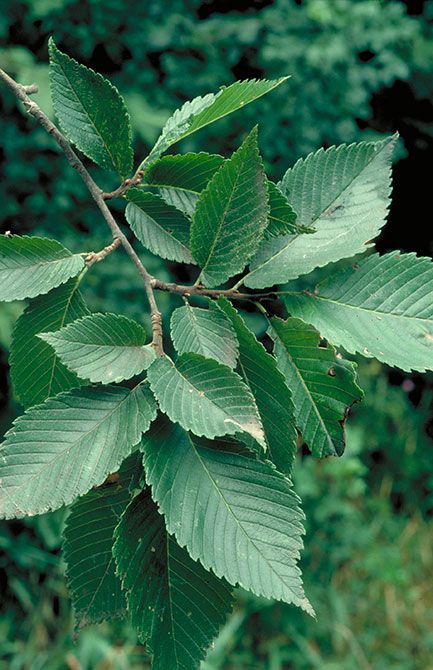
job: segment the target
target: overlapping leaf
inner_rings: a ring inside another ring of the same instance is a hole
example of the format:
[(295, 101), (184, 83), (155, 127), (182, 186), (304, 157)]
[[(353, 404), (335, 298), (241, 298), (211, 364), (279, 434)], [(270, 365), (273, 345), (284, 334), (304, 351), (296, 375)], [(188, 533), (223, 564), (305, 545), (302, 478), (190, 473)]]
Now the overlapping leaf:
[(103, 482), (109, 473), (113, 472), (129, 454), (156, 415), (156, 404), (147, 386), (139, 385), (134, 390), (118, 387), (91, 387), (69, 391), (32, 408), (15, 421), (0, 448), (0, 518), (10, 518), (38, 514), (61, 507)]
[(233, 154), (232, 158), (224, 162), (201, 194), (196, 207), (192, 224), (190, 244), (193, 256), (202, 270), (200, 279), (205, 285), (210, 287), (219, 285), (234, 275), (242, 271), (261, 241), (267, 224), (268, 211), (267, 182), (263, 169), (257, 145), (257, 131), (255, 128), (247, 137), (239, 149)]
[(325, 338), (353, 353), (360, 353), (368, 357), (374, 356), (383, 362), (407, 370), (425, 371), (433, 368), (433, 302), (431, 296), (433, 288), (433, 264), (430, 258), (419, 258), (413, 253), (404, 254), (393, 252), (382, 256), (374, 254), (362, 260), (357, 264), (333, 275), (319, 286), (313, 295), (294, 296), (287, 299), (287, 307), (291, 313), (314, 325)]
[(201, 661), (232, 605), (232, 597), (228, 585), (191, 558), (166, 531), (163, 518), (158, 511), (147, 488), (131, 502), (117, 527), (114, 554), (125, 591), (132, 620), (142, 642), (147, 643), (153, 657), (152, 670), (198, 670)]
[(197, 435), (212, 437), (245, 432), (264, 445), (263, 430), (253, 396), (240, 377), (226, 366), (197, 354), (190, 353), (181, 355), (174, 364), (168, 357), (159, 357), (153, 362), (148, 371), (149, 382), (163, 412), (167, 414), (172, 421), (178, 422), (187, 430), (191, 430)]
[(296, 163), (286, 174), (279, 186), (297, 212), (297, 224), (315, 228), (316, 232), (311, 235), (300, 235), (281, 237), (264, 242), (250, 264), (250, 272), (244, 279), (245, 285), (254, 288), (262, 288), (287, 281), (308, 273), (315, 268), (365, 251), (384, 225), (389, 204), (391, 185), (391, 154), (396, 139), (392, 138), (380, 142), (372, 143), (363, 142), (348, 146), (332, 147), (325, 151), (321, 149)]
[(84, 266), (84, 259), (78, 255), (74, 255), (60, 243), (54, 240), (44, 238), (23, 236), (10, 236), (0, 235), (0, 301), (10, 301), (31, 298), (47, 293), (80, 273)]
[(44, 332), (39, 337), (52, 346), (64, 365), (84, 379), (88, 379), (92, 382), (111, 383), (129, 379), (147, 369), (156, 356), (151, 345), (145, 345), (147, 336), (143, 327), (136, 322), (123, 316), (112, 314), (92, 314), (76, 321), (62, 328), (56, 332)]
[(223, 312), (209, 302), (209, 308), (205, 309), (192, 307), (188, 304), (175, 310), (172, 314), (171, 321), (171, 334), (174, 345), (179, 354), (191, 352), (200, 354), (205, 357), (212, 358), (232, 368), (236, 367), (236, 361), (238, 353), (238, 343), (232, 325)]
[(220, 298), (218, 304), (231, 321), (239, 343), (239, 372), (250, 389), (255, 399), (264, 429), (267, 448), (270, 457), (281, 472), (290, 472), (296, 449), (296, 432), (294, 422), (294, 416), (295, 412), (291, 394), (282, 375), (278, 369), (274, 358), (266, 352), (263, 346), (245, 324), (242, 318), (227, 299)]
[(342, 455), (345, 446), (344, 425), (349, 408), (355, 402), (361, 400), (362, 392), (355, 382), (355, 369), (354, 364), (337, 357), (334, 348), (329, 344), (320, 346), (320, 335), (315, 329), (295, 317), (287, 320), (273, 319), (269, 333), (275, 342), (275, 353), (279, 369), (284, 374), (287, 384), (292, 391), (295, 408), (296, 423), (314, 456)]
[(82, 383), (75, 374), (68, 370), (59, 360), (52, 348), (36, 336), (41, 332), (57, 330), (74, 320), (86, 315), (88, 311), (78, 290), (79, 280), (75, 278), (48, 293), (33, 300), (18, 320), (14, 328), (10, 356), (11, 378), (15, 394), (20, 403), (27, 408), (61, 392), (80, 386)]
[(126, 211), (126, 218), (133, 232), (143, 245), (153, 253), (167, 259), (187, 263), (195, 263), (189, 248), (190, 221), (180, 210), (164, 201), (160, 196), (134, 188), (136, 189), (129, 189), (126, 195), (129, 201)]
[(206, 442), (205, 446), (179, 426), (159, 424), (143, 441), (144, 459), (146, 479), (152, 488), (152, 496), (165, 516), (168, 532), (174, 533), (180, 546), (186, 546), (191, 557), (234, 585), (238, 584), (256, 594), (295, 604), (312, 614), (312, 608), (304, 594), (297, 561), (302, 547), (303, 517), (298, 498), (287, 479), (269, 464), (226, 449), (217, 443)]
[(132, 169), (133, 156), (131, 142), (131, 129), (129, 117), (124, 101), (114, 86), (99, 74), (82, 65), (59, 50), (51, 38), (49, 42), (51, 91), (53, 106), (63, 132), (82, 152), (105, 169), (117, 171), (122, 178), (128, 177)]
[(63, 534), (63, 554), (66, 564), (66, 574), (72, 599), (75, 616), (78, 627), (123, 615), (126, 610), (126, 602), (122, 590), (120, 581), (116, 574), (114, 558), (112, 552), (114, 540), (114, 530), (118, 523), (131, 498), (130, 486), (140, 468), (140, 452), (135, 452), (122, 465), (117, 476), (112, 481), (108, 481), (101, 487), (90, 491), (72, 505)]

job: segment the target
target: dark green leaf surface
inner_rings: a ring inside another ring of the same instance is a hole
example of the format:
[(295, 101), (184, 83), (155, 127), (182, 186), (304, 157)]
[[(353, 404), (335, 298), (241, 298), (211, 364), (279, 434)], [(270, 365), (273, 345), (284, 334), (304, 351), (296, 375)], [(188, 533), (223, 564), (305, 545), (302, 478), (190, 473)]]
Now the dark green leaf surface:
[(10, 236), (0, 235), (0, 301), (10, 301), (31, 298), (47, 293), (80, 273), (84, 266), (84, 261), (81, 256), (73, 254), (57, 241), (45, 238), (22, 236)]
[(267, 227), (265, 231), (265, 238), (275, 237), (286, 234), (294, 234), (300, 231), (296, 223), (296, 214), (286, 197), (273, 182), (268, 181), (269, 213), (269, 218)]
[(108, 474), (116, 470), (138, 442), (156, 415), (156, 407), (154, 399), (146, 386), (140, 385), (131, 391), (120, 387), (91, 387), (69, 391), (32, 408), (17, 419), (6, 435), (0, 450), (0, 516), (4, 519), (44, 513), (70, 503), (78, 496), (103, 483)]
[(140, 324), (126, 317), (113, 314), (92, 314), (76, 321), (55, 332), (44, 332), (39, 337), (52, 346), (64, 365), (84, 379), (88, 379), (92, 382), (112, 383), (131, 378), (148, 368), (155, 357), (154, 350), (151, 345), (145, 345), (147, 337), (145, 330)]
[(318, 457), (341, 455), (344, 451), (345, 441), (344, 427), (349, 408), (362, 398), (362, 392), (355, 382), (356, 375), (354, 364), (337, 357), (335, 350), (330, 344), (320, 346), (320, 335), (314, 328), (295, 318), (290, 318), (286, 321), (274, 318), (269, 332), (275, 343), (275, 354), (278, 366), (292, 392), (295, 408), (296, 423), (313, 454)]
[(41, 332), (57, 330), (74, 320), (86, 315), (88, 311), (78, 289), (79, 280), (75, 278), (43, 296), (34, 299), (17, 321), (13, 333), (10, 358), (11, 378), (15, 394), (20, 403), (26, 408), (42, 402), (47, 398), (81, 385), (81, 381), (60, 362), (52, 348), (36, 336)]
[(208, 287), (218, 286), (234, 275), (242, 271), (248, 261), (257, 249), (267, 225), (268, 210), (267, 183), (257, 145), (257, 129), (254, 129), (247, 137), (239, 149), (233, 154), (232, 158), (224, 162), (201, 194), (196, 207), (192, 224), (190, 244), (193, 256), (202, 270), (200, 280)]
[(216, 442), (213, 448), (201, 445), (199, 440), (175, 425), (159, 424), (143, 440), (144, 460), (146, 479), (152, 488), (152, 496), (165, 516), (167, 530), (175, 535), (179, 544), (186, 547), (192, 558), (201, 562), (206, 569), (212, 569), (217, 576), (226, 578), (229, 583), (239, 585), (259, 595), (295, 604), (311, 614), (313, 610), (304, 593), (299, 569), (297, 563), (302, 546), (303, 522), (304, 517), (290, 482), (270, 464), (226, 450)]
[(359, 353), (368, 357), (374, 357), (385, 363), (407, 370), (423, 371), (433, 369), (433, 264), (430, 258), (418, 257), (413, 253), (404, 254), (397, 251), (381, 256), (374, 254), (361, 260), (355, 265), (333, 275), (319, 285), (314, 295), (293, 296), (287, 299), (287, 307), (291, 313), (314, 325), (325, 338), (353, 353)]
[(187, 263), (195, 263), (189, 248), (190, 221), (180, 210), (165, 202), (160, 196), (137, 189), (129, 189), (126, 195), (129, 203), (126, 209), (126, 218), (133, 232), (143, 245), (153, 253), (167, 259)]
[(53, 106), (63, 132), (83, 153), (105, 169), (117, 171), (122, 178), (128, 177), (132, 170), (133, 156), (131, 141), (131, 129), (129, 117), (124, 101), (116, 89), (108, 80), (61, 52), (50, 38), (49, 46), (51, 91)]
[(212, 438), (216, 436), (246, 432), (264, 446), (263, 430), (253, 396), (240, 377), (226, 366), (197, 354), (189, 353), (179, 357), (175, 364), (167, 357), (159, 357), (153, 362), (148, 371), (149, 382), (163, 412), (167, 414), (172, 421), (178, 422), (187, 430), (191, 430), (196, 434)]
[(232, 606), (232, 597), (229, 587), (225, 582), (206, 570), (189, 556), (166, 531), (163, 518), (158, 511), (150, 496), (150, 490), (146, 489), (131, 502), (115, 531), (116, 539), (114, 553), (134, 626), (138, 632), (141, 641), (146, 644), (153, 657), (152, 670), (193, 670), (198, 668), (219, 628)]
[(239, 343), (239, 372), (250, 389), (255, 399), (264, 429), (267, 448), (270, 459), (274, 462), (278, 469), (283, 472), (290, 472), (295, 454), (297, 434), (295, 428), (294, 414), (295, 412), (291, 394), (273, 356), (267, 353), (263, 346), (246, 326), (244, 321), (227, 299), (220, 297), (218, 304), (231, 321)]
[(214, 359), (231, 368), (235, 368), (238, 354), (238, 343), (231, 323), (223, 313), (210, 302), (208, 309), (192, 307), (188, 304), (175, 310), (171, 317), (171, 336), (175, 347), (179, 354), (191, 352), (200, 354), (205, 357)]

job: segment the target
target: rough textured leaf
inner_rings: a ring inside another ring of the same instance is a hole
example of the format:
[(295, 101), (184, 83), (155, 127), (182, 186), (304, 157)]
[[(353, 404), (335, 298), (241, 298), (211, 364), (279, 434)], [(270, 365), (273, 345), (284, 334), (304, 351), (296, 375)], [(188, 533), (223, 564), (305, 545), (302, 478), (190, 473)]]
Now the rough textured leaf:
[(250, 265), (251, 271), (244, 279), (245, 286), (261, 288), (284, 282), (308, 273), (315, 268), (365, 251), (372, 240), (378, 235), (386, 220), (391, 188), (391, 155), (395, 142), (395, 137), (380, 142), (370, 143), (364, 142), (347, 146), (332, 147), (325, 151), (321, 149), (296, 163), (285, 175), (280, 186), (297, 213), (297, 224), (316, 228), (316, 232), (311, 235), (299, 235), (276, 238), (263, 243)]
[[(270, 238), (286, 234), (294, 234), (298, 232), (302, 232), (296, 224), (297, 215), (286, 197), (273, 182), (268, 181), (269, 212), (268, 223), (265, 233), (265, 238)], [(307, 228), (305, 230), (311, 230)]]
[(42, 402), (47, 398), (69, 389), (79, 387), (82, 383), (75, 374), (69, 371), (59, 360), (52, 348), (36, 336), (41, 332), (56, 330), (89, 313), (78, 289), (79, 280), (75, 278), (44, 295), (34, 299), (17, 321), (13, 333), (10, 358), (11, 378), (15, 394), (20, 403), (26, 408)]
[(271, 459), (281, 472), (290, 472), (296, 450), (296, 441), (297, 435), (294, 423), (294, 408), (291, 394), (273, 356), (267, 353), (263, 346), (245, 324), (244, 320), (226, 298), (220, 298), (218, 304), (231, 321), (239, 343), (239, 363), (238, 370), (254, 396), (263, 425), (268, 452)]
[(433, 264), (430, 258), (418, 258), (414, 253), (402, 254), (397, 251), (381, 256), (374, 254), (362, 260), (357, 264), (333, 275), (319, 285), (314, 295), (293, 296), (287, 299), (287, 307), (291, 313), (314, 325), (325, 338), (353, 353), (360, 353), (368, 357), (374, 356), (382, 362), (408, 370), (424, 371), (433, 368)]
[(191, 558), (166, 531), (163, 518), (158, 511), (150, 496), (150, 490), (146, 489), (134, 499), (127, 509), (116, 530), (116, 542), (114, 546), (114, 554), (127, 598), (133, 624), (142, 642), (147, 644), (153, 657), (152, 670), (193, 670), (199, 668), (209, 646), (232, 606), (232, 596), (228, 585)]
[(212, 358), (232, 368), (236, 367), (236, 361), (238, 354), (238, 343), (232, 325), (225, 315), (210, 302), (209, 308), (205, 309), (192, 307), (188, 304), (175, 310), (171, 317), (171, 334), (174, 345), (179, 354), (191, 352), (200, 354), (205, 357)]
[(320, 346), (320, 335), (313, 327), (296, 318), (290, 318), (286, 321), (274, 318), (269, 332), (275, 343), (275, 354), (279, 368), (283, 374), (292, 393), (295, 406), (296, 423), (313, 454), (318, 457), (342, 455), (345, 445), (344, 425), (349, 408), (362, 398), (362, 392), (355, 382), (355, 365), (337, 357), (335, 350), (330, 344)]
[(299, 506), (300, 502), (289, 481), (270, 464), (226, 450), (219, 444), (202, 446), (199, 440), (178, 426), (158, 424), (143, 441), (146, 480), (152, 486), (152, 496), (165, 516), (167, 530), (175, 535), (179, 544), (186, 547), (192, 558), (201, 562), (206, 569), (212, 569), (217, 576), (225, 577), (229, 583), (241, 586), (259, 595), (295, 604), (312, 614), (312, 608), (305, 596), (297, 563), (302, 546), (303, 514)]
[(199, 97), (187, 102), (169, 118), (148, 158), (141, 162), (141, 167), (155, 160), (172, 145), (203, 127), (241, 108), (269, 92), (285, 81), (287, 77), (274, 80), (250, 80), (238, 81), (227, 87), (222, 88), (217, 94), (210, 93), (203, 97)]
[(175, 364), (167, 357), (159, 357), (153, 362), (148, 371), (149, 382), (163, 412), (167, 414), (172, 421), (178, 422), (186, 429), (210, 438), (245, 431), (260, 443), (264, 444), (263, 430), (254, 400), (249, 390), (239, 376), (227, 367), (213, 360), (190, 352), (179, 357)]
[(56, 509), (71, 502), (77, 497), (86, 493), (94, 486), (102, 484), (109, 473), (113, 472), (129, 454), (156, 415), (156, 407), (154, 399), (146, 386), (140, 385), (131, 391), (120, 387), (91, 387), (69, 391), (52, 398), (33, 408), (15, 420), (0, 448), (0, 517), (7, 518), (29, 516)]
[(115, 569), (115, 563), (112, 551), (114, 540), (114, 531), (131, 498), (130, 486), (137, 472), (142, 470), (139, 458), (141, 452), (135, 452), (122, 465), (117, 476), (112, 481), (108, 481), (101, 487), (90, 491), (74, 503), (70, 510), (63, 533), (63, 554), (66, 564), (66, 575), (71, 595), (76, 622), (79, 627), (124, 615), (126, 611), (126, 602)]
[(44, 238), (23, 236), (10, 236), (0, 235), (0, 301), (10, 301), (31, 298), (47, 293), (80, 273), (84, 266), (84, 259), (80, 256), (74, 255), (60, 243), (54, 240)]
[(225, 161), (210, 181), (198, 200), (191, 228), (190, 246), (193, 256), (202, 270), (200, 279), (207, 286), (218, 286), (235, 274), (241, 272), (252, 255), (257, 249), (267, 225), (268, 209), (267, 183), (257, 145), (257, 129), (253, 129), (241, 146), (229, 160)]
[(129, 189), (126, 196), (130, 202), (126, 209), (126, 218), (133, 232), (143, 245), (153, 253), (167, 259), (187, 263), (195, 263), (189, 248), (190, 220), (178, 209), (167, 203), (159, 196), (139, 189)]
[(156, 356), (151, 345), (145, 345), (147, 337), (144, 328), (139, 324), (126, 317), (113, 314), (92, 314), (76, 321), (55, 332), (44, 332), (39, 337), (53, 347), (63, 364), (83, 378), (95, 382), (111, 383), (129, 379), (147, 369)]
[(106, 170), (115, 170), (123, 178), (127, 177), (132, 170), (133, 156), (131, 142), (132, 138), (129, 116), (123, 99), (113, 85), (101, 75), (82, 65), (59, 50), (51, 38), (49, 42), (51, 91), (53, 106), (63, 133), (86, 155)]

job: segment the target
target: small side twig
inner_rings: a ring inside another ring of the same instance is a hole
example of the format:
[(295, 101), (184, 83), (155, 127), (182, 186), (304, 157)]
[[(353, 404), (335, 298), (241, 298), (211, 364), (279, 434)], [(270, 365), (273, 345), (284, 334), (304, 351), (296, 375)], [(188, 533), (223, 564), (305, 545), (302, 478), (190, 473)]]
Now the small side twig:
[(125, 179), (120, 186), (116, 189), (110, 192), (103, 192), (102, 196), (104, 200), (107, 200), (123, 196), (126, 191), (130, 188), (139, 185), (144, 174), (144, 170), (138, 170), (132, 178)]
[(91, 267), (95, 263), (99, 262), (105, 259), (109, 254), (117, 249), (122, 244), (121, 239), (117, 237), (113, 241), (112, 243), (108, 245), (98, 252), (89, 252), (85, 258), (85, 262), (87, 267)]

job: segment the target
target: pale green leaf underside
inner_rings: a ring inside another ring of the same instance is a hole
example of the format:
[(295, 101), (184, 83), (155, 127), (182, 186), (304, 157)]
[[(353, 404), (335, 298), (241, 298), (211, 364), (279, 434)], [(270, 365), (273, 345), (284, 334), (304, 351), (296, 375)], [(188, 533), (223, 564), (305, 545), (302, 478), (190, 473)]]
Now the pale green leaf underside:
[(239, 585), (259, 595), (296, 604), (311, 614), (313, 611), (303, 591), (300, 573), (297, 563), (302, 546), (303, 522), (304, 517), (289, 480), (267, 463), (226, 450), (216, 442), (215, 448), (201, 446), (199, 441), (174, 424), (156, 426), (143, 442), (146, 478), (152, 489), (152, 496), (165, 516), (168, 531), (175, 534), (179, 545), (186, 546), (192, 558), (201, 562), (206, 569), (210, 569), (233, 585)]
[(197, 670), (219, 628), (232, 606), (232, 597), (228, 585), (191, 558), (166, 531), (163, 518), (151, 498), (148, 488), (132, 501), (122, 518), (115, 532), (116, 540), (113, 550), (126, 595), (133, 624), (142, 642), (147, 644), (153, 657), (152, 670)]
[(112, 483), (107, 483), (101, 487), (90, 491), (84, 496), (78, 499), (71, 507), (63, 533), (63, 555), (66, 565), (66, 575), (71, 596), (77, 626), (81, 628), (89, 624), (124, 615), (126, 611), (126, 603), (121, 587), (120, 581), (116, 574), (114, 557), (112, 553), (114, 530), (130, 500), (131, 495), (129, 487), (134, 471), (140, 469), (139, 452), (135, 452), (122, 465), (118, 474), (118, 480)]
[(257, 145), (257, 129), (253, 129), (241, 146), (229, 160), (225, 161), (212, 178), (198, 200), (191, 227), (190, 245), (193, 256), (202, 269), (200, 280), (208, 287), (218, 286), (234, 275), (241, 272), (258, 247), (267, 225), (268, 210), (267, 183)]
[(128, 222), (133, 232), (143, 245), (153, 253), (165, 259), (186, 263), (195, 263), (189, 248), (190, 221), (183, 213), (173, 206), (165, 202), (160, 196), (137, 189), (129, 189), (126, 196), (129, 201), (125, 214)]
[(325, 282), (319, 285), (317, 294), (287, 298), (287, 307), (291, 313), (314, 325), (324, 337), (352, 353), (360, 353), (368, 357), (374, 357), (385, 363), (407, 370), (425, 371), (433, 368), (433, 264), (430, 258), (418, 257), (412, 253), (402, 254), (396, 251), (382, 256), (374, 254), (362, 260), (356, 265), (333, 275)]
[(58, 50), (51, 38), (49, 44), (51, 93), (55, 112), (62, 130), (78, 149), (106, 170), (115, 170), (123, 179), (129, 175), (133, 167), (132, 136), (129, 116), (123, 99), (113, 85), (99, 74), (81, 64)]
[(40, 336), (44, 341), (51, 345), (64, 365), (84, 379), (88, 379), (92, 382), (112, 383), (131, 378), (148, 368), (155, 357), (154, 350), (151, 345), (145, 345), (147, 337), (144, 328), (139, 324), (123, 316), (112, 314), (92, 314), (76, 321), (55, 332), (44, 332)]
[(168, 119), (156, 143), (149, 156), (141, 164), (140, 168), (155, 160), (173, 144), (211, 123), (241, 108), (269, 92), (288, 79), (284, 77), (276, 80), (250, 80), (238, 81), (227, 87), (223, 88), (216, 94), (211, 93), (187, 102)]
[(238, 375), (227, 367), (213, 360), (194, 353), (180, 355), (175, 364), (167, 357), (159, 357), (153, 362), (148, 371), (149, 382), (162, 410), (171, 420), (179, 423), (187, 430), (192, 430), (195, 434), (212, 438), (216, 436), (246, 432), (264, 446), (263, 431), (257, 409), (251, 393)]
[(171, 335), (175, 348), (179, 354), (191, 352), (200, 354), (207, 358), (211, 358), (231, 368), (235, 368), (238, 354), (238, 343), (232, 325), (225, 315), (210, 302), (208, 309), (192, 307), (188, 304), (175, 310), (171, 317)]
[(290, 472), (296, 450), (296, 439), (297, 435), (294, 423), (294, 408), (291, 394), (282, 375), (278, 369), (274, 358), (270, 355), (247, 327), (244, 321), (227, 299), (220, 297), (218, 304), (231, 321), (239, 343), (239, 360), (238, 371), (250, 389), (255, 399), (264, 430), (268, 454), (279, 470), (283, 472)]
[(319, 346), (321, 336), (314, 328), (295, 318), (290, 318), (286, 321), (274, 318), (269, 332), (275, 343), (275, 354), (278, 366), (292, 392), (295, 408), (296, 424), (314, 456), (321, 458), (325, 456), (339, 456), (343, 453), (345, 445), (344, 425), (348, 411), (352, 404), (361, 399), (362, 392), (355, 382), (355, 368), (352, 363), (338, 358), (332, 345)]
[(281, 190), (287, 197), (297, 214), (297, 224), (315, 228), (313, 235), (297, 235), (277, 238), (264, 242), (250, 264), (250, 272), (244, 279), (243, 284), (253, 288), (262, 288), (287, 281), (308, 273), (314, 269), (365, 251), (384, 225), (388, 209), (391, 189), (391, 154), (396, 140), (392, 138), (380, 142), (372, 143), (363, 142), (347, 146), (332, 147), (326, 151), (322, 149), (297, 162), (285, 175), (280, 185)]
[(94, 486), (102, 484), (109, 473), (113, 472), (129, 454), (156, 415), (156, 404), (148, 388), (141, 385), (131, 391), (120, 387), (91, 387), (69, 391), (32, 408), (15, 421), (0, 448), (0, 517), (9, 518), (40, 514), (70, 503), (77, 497), (86, 493)]
[(44, 238), (23, 236), (10, 236), (0, 235), (0, 301), (10, 301), (31, 298), (47, 293), (80, 273), (84, 266), (84, 259), (80, 256), (74, 255), (61, 244), (54, 240)]
[(81, 381), (61, 363), (52, 348), (36, 336), (41, 332), (56, 330), (89, 313), (78, 290), (79, 280), (75, 278), (44, 295), (34, 299), (17, 321), (13, 333), (10, 358), (11, 378), (15, 394), (20, 403), (26, 408), (42, 402), (47, 398), (81, 385)]

